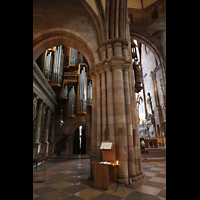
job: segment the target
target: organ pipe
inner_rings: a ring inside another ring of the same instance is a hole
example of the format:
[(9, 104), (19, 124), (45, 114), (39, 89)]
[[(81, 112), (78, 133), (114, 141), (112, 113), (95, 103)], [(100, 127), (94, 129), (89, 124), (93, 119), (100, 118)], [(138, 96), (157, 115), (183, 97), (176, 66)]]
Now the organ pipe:
[(51, 51), (47, 52), (45, 67), (45, 78), (49, 79), (50, 80), (51, 79), (52, 69), (52, 59), (53, 61), (52, 56), (52, 51)]
[(54, 76), (53, 83), (56, 83), (61, 84), (62, 82), (63, 65), (64, 53), (62, 47), (62, 45), (58, 46), (56, 48), (56, 53), (54, 61)]
[(90, 79), (88, 86), (88, 104), (92, 104), (92, 82)]
[(66, 84), (64, 88), (63, 95), (63, 97), (67, 97), (68, 93), (68, 85)]
[(73, 86), (70, 91), (69, 94), (69, 98), (68, 111), (68, 115), (75, 115), (76, 101), (76, 95), (74, 86)]
[(80, 84), (79, 99), (79, 111), (86, 111), (86, 101), (87, 95), (86, 97), (87, 93), (86, 95), (87, 89), (87, 76), (85, 71), (85, 67), (83, 67), (83, 69), (80, 74)]

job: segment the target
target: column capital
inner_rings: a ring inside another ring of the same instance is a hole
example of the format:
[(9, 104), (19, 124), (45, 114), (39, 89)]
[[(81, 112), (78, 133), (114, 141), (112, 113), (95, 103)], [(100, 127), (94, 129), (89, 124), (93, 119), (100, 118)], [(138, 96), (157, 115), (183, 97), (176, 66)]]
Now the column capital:
[(39, 97), (35, 95), (34, 97), (33, 95), (33, 105), (36, 106), (37, 104), (37, 100), (38, 102)]
[(112, 56), (111, 58), (111, 62), (112, 70), (116, 69), (120, 68), (118, 69), (123, 69), (124, 65), (125, 57), (120, 57)]
[(100, 44), (100, 48), (101, 50), (105, 50), (106, 48), (106, 42), (101, 42)]
[(44, 103), (44, 101), (43, 100), (39, 98), (38, 102), (38, 106), (42, 107)]
[(99, 64), (99, 68), (100, 72), (101, 73), (105, 72), (105, 63), (104, 62), (100, 62)]
[(108, 39), (110, 40), (107, 40), (106, 44), (105, 42), (106, 48), (107, 49), (108, 48), (112, 48), (113, 44), (114, 41), (112, 39)]
[(94, 66), (90, 68), (89, 73), (91, 77), (91, 79), (93, 79), (95, 75), (95, 66)]
[(130, 68), (132, 61), (130, 60), (126, 60), (124, 64), (123, 70), (126, 71), (128, 71)]
[(112, 69), (111, 64), (111, 62), (109, 61), (105, 61), (105, 71), (108, 71)]
[(127, 50), (128, 46), (128, 41), (126, 40), (124, 40), (122, 41), (123, 49), (126, 48)]

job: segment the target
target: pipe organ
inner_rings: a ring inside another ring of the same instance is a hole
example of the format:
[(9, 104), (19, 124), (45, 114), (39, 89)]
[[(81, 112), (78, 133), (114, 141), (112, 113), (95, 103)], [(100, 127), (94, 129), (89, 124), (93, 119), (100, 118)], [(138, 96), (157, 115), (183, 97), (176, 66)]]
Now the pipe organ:
[(88, 82), (88, 96), (87, 100), (88, 100), (87, 104), (91, 106), (92, 106), (92, 82), (90, 79)]
[(86, 104), (87, 92), (87, 76), (85, 71), (85, 67), (83, 67), (83, 69), (81, 71), (79, 81), (79, 111), (81, 111), (86, 112), (86, 108), (87, 108)]
[(66, 106), (66, 111), (67, 116), (74, 118), (78, 114), (87, 114), (87, 106), (92, 106), (92, 81), (89, 74), (89, 66), (87, 61), (83, 55), (75, 49), (60, 45), (52, 48), (47, 49), (42, 55), (41, 53), (39, 60), (43, 60), (42, 66), (39, 68), (42, 70), (45, 77), (57, 95), (57, 99), (58, 98), (63, 101), (67, 101)]
[(63, 62), (64, 54), (63, 50), (62, 45), (58, 46), (57, 45), (56, 50), (54, 62), (54, 68), (53, 66), (54, 70), (53, 83), (56, 84), (60, 84), (60, 86), (62, 82), (63, 66)]
[(68, 109), (68, 116), (71, 117), (75, 117), (76, 105), (76, 95), (74, 86), (73, 85), (69, 93)]
[(50, 81), (52, 73), (52, 69), (53, 65), (52, 66), (53, 62), (53, 52), (50, 50), (51, 51), (47, 51), (46, 56), (45, 71), (45, 78), (49, 81)]

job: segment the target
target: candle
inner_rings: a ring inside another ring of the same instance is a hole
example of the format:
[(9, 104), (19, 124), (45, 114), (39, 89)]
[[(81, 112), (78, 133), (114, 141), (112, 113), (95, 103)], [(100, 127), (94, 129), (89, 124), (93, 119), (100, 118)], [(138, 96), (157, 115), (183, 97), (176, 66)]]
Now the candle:
[(118, 161), (116, 161), (116, 162), (118, 166)]

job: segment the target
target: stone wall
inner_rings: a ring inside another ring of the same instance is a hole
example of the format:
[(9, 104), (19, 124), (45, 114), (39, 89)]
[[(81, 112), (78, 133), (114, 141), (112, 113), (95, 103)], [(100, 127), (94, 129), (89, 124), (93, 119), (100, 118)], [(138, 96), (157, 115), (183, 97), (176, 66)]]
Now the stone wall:
[[(165, 115), (164, 104), (164, 99), (162, 94), (162, 90), (163, 84), (161, 68), (157, 67), (158, 65), (156, 59), (154, 55), (150, 49), (143, 44), (142, 43), (141, 52), (141, 61), (143, 72), (143, 76), (145, 76), (144, 80), (143, 78), (145, 91), (146, 99), (146, 106), (147, 104), (147, 93), (150, 93), (151, 97), (153, 112), (154, 110), (155, 122), (155, 132), (157, 133), (157, 137), (161, 136), (158, 132), (158, 124), (161, 128), (163, 123), (164, 122), (166, 121)], [(152, 73), (156, 73), (156, 86), (155, 85), (155, 81), (153, 81), (152, 77)], [(141, 91), (140, 94), (144, 100), (143, 94), (143, 91)], [(157, 90), (158, 94), (156, 94), (156, 89), (154, 88), (157, 87)], [(161, 115), (161, 117), (158, 116)]]
[[(67, 117), (67, 113), (63, 112), (63, 120), (64, 122), (62, 126), (60, 128), (60, 121), (59, 123), (60, 117), (60, 109), (57, 109), (57, 111), (55, 119), (55, 144), (56, 144), (62, 139), (63, 135), (63, 133), (67, 135), (67, 134), (71, 134), (70, 135), (68, 138), (69, 143), (68, 141), (66, 144), (66, 148), (62, 150), (61, 154), (64, 155), (68, 155), (73, 154), (73, 141), (74, 133), (77, 127), (82, 126), (84, 127), (86, 135), (86, 154), (90, 154), (91, 152), (91, 109), (92, 111), (91, 107), (88, 106), (87, 109), (87, 114), (85, 115), (76, 115), (76, 117), (75, 118), (71, 118)], [(65, 106), (63, 111), (67, 110)]]
[[(130, 21), (130, 34), (140, 38), (135, 38), (136, 40), (141, 39), (143, 39), (143, 43), (147, 46), (148, 45), (152, 46), (150, 48), (154, 49), (155, 52), (160, 55), (161, 62), (166, 62), (166, 0), (159, 0), (144, 9), (140, 9), (128, 8), (128, 13)], [(153, 14), (157, 9), (157, 16), (155, 17), (151, 17), (155, 14)]]
[[(52, 33), (47, 31), (56, 30), (58, 29), (63, 31), (61, 32), (67, 31), (79, 35), (80, 38), (87, 38), (91, 44), (95, 53), (100, 57), (99, 44), (99, 38), (97, 25), (95, 25), (95, 18), (91, 16), (91, 15), (82, 4), (82, 1), (76, 0), (70, 1), (72, 0), (61, 0), (57, 1), (51, 0), (46, 1), (42, 0), (34, 0), (33, 7), (33, 36), (34, 42), (33, 47), (40, 41), (36, 41), (38, 37), (44, 33), (48, 33), (45, 36), (47, 39), (50, 35)], [(73, 46), (67, 44), (65, 46)], [(58, 40), (62, 40), (59, 37)], [(96, 58), (98, 62), (99, 58)], [(46, 38), (42, 38), (43, 40)]]

